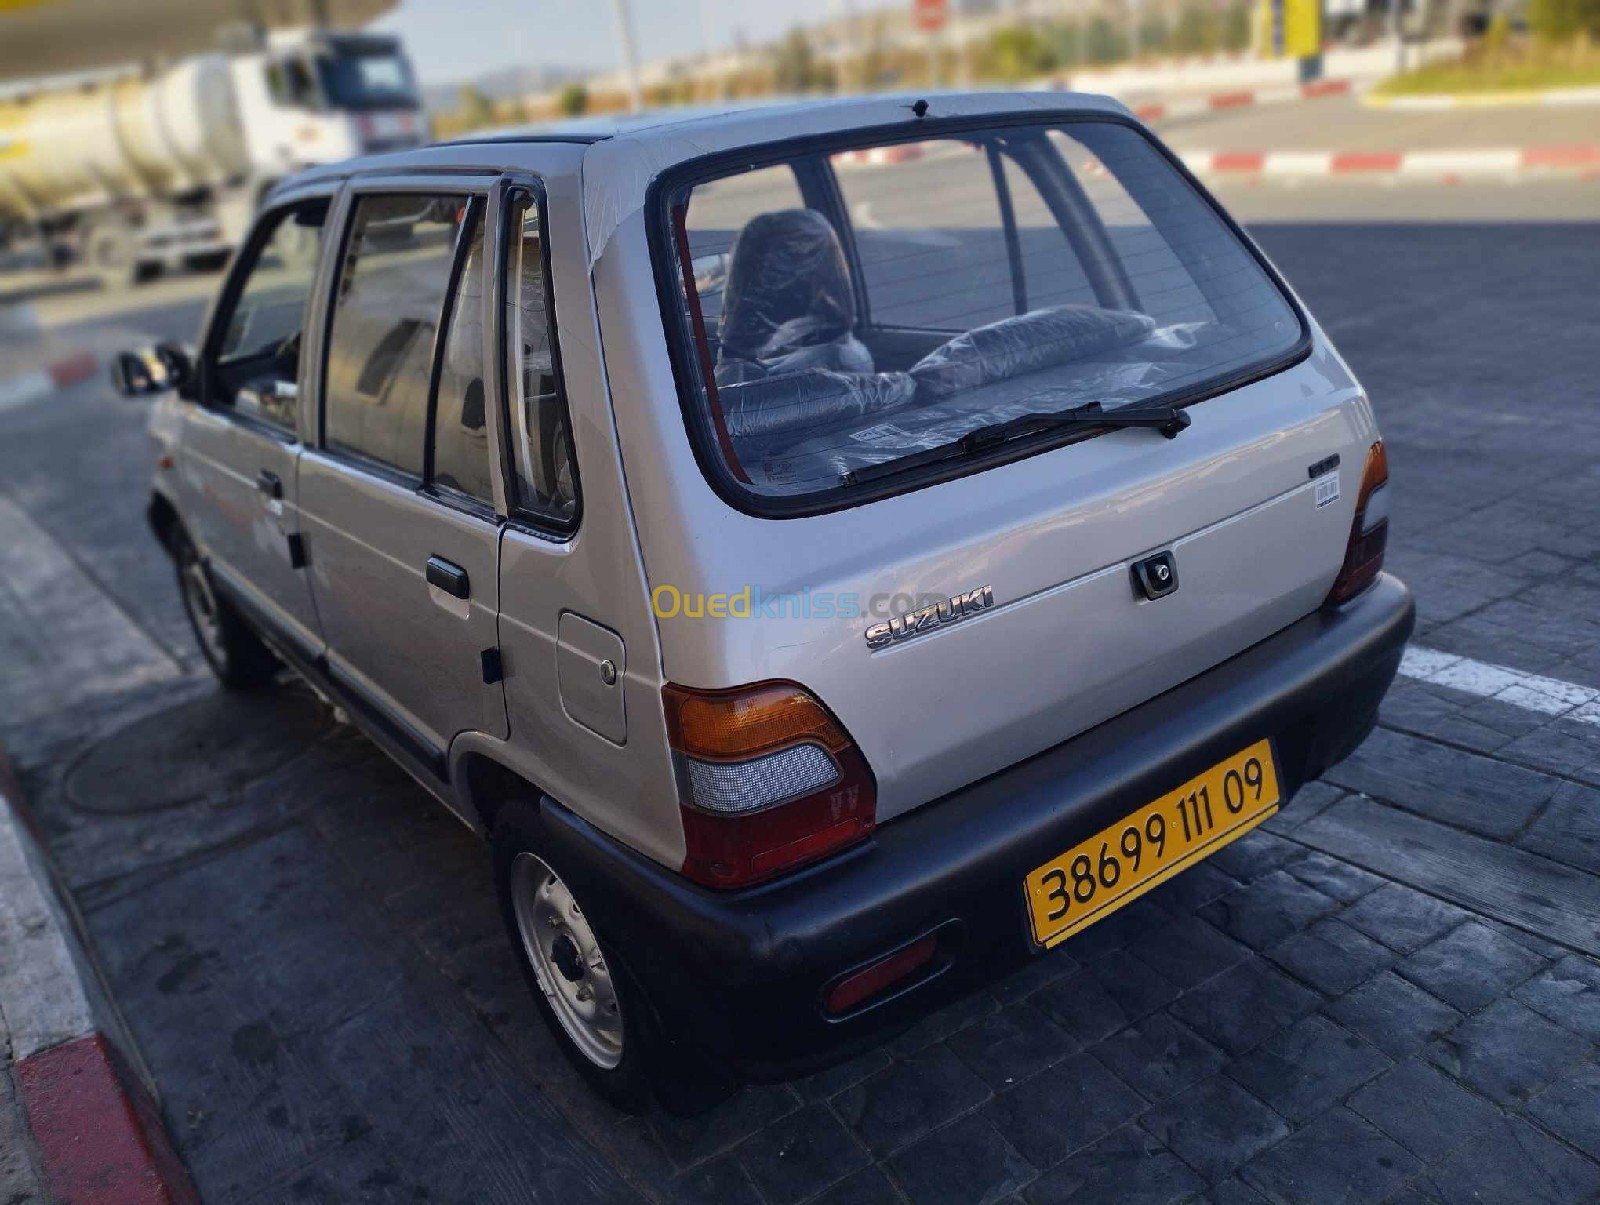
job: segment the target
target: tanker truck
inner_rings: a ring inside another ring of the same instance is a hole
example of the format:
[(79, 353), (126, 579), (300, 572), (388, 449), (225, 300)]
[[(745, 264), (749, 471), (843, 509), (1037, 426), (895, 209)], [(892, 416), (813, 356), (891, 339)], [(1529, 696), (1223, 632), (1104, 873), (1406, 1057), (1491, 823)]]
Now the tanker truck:
[(278, 179), (301, 168), (377, 151), (420, 145), (429, 132), (410, 65), (395, 37), (321, 30), (287, 30), (233, 37), (222, 52), (197, 55), (164, 66), (141, 66), (11, 84), (0, 90), (0, 248), (38, 239), (52, 264), (80, 263), (107, 282), (135, 281), (164, 267), (219, 265), (248, 229), (255, 206)]

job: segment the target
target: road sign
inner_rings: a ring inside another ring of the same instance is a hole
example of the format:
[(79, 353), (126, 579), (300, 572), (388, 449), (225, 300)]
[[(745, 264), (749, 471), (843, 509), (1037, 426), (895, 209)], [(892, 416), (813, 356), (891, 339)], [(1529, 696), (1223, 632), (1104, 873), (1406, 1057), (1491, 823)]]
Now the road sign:
[(914, 23), (919, 30), (928, 33), (935, 33), (942, 29), (946, 23), (949, 15), (948, 0), (913, 0), (912, 6)]

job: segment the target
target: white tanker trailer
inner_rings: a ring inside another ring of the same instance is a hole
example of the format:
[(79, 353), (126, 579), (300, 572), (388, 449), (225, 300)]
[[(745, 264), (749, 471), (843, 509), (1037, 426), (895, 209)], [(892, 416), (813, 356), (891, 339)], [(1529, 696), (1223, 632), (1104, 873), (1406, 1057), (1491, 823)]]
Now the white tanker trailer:
[(320, 31), (278, 31), (224, 53), (199, 55), (159, 68), (132, 68), (11, 84), (0, 91), (0, 245), (37, 237), (55, 264), (78, 260), (107, 280), (132, 280), (162, 266), (221, 260), (242, 236), (258, 200), (278, 179), (305, 166), (424, 143), (429, 134), (412, 72), (396, 38)]

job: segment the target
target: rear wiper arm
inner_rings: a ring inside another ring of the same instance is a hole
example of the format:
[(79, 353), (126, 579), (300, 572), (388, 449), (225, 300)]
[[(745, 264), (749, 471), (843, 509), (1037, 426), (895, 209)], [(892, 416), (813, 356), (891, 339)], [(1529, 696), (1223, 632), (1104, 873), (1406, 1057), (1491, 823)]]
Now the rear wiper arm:
[(1098, 401), (1061, 411), (1027, 413), (1005, 421), (974, 429), (954, 441), (892, 460), (847, 471), (841, 476), (841, 485), (856, 485), (904, 473), (929, 464), (963, 458), (985, 449), (1028, 435), (1076, 427), (1106, 429), (1129, 427), (1146, 427), (1156, 429), (1167, 438), (1174, 438), (1191, 424), (1187, 410), (1175, 407), (1123, 407), (1107, 412)]

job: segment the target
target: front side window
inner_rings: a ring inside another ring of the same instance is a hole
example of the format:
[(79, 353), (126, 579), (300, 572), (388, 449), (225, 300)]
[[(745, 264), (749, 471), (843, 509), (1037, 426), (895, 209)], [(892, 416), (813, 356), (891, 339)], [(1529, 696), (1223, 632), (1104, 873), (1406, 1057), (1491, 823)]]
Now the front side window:
[(336, 293), (329, 342), (323, 437), (326, 446), (420, 479), (423, 474), (435, 342), (460, 237), (474, 211), (461, 196), (365, 195), (356, 203)]
[(505, 369), (513, 469), (513, 503), (521, 512), (558, 529), (570, 528), (577, 516), (577, 483), (569, 420), (551, 314), (541, 212), (536, 196), (520, 189), (509, 200), (506, 226), (504, 339)]
[[(735, 167), (666, 191), (658, 219), (675, 262), (662, 266), (681, 305), (674, 326), (687, 347), (680, 366), (691, 385), (685, 404), (703, 456), (727, 492), (820, 505), (868, 482), (927, 483), (988, 441), (963, 437), (1013, 420), (1096, 404), (1105, 409), (1191, 402), (1227, 382), (1290, 360), (1303, 346), (1304, 328), (1293, 305), (1227, 223), (1137, 129), (1115, 122), (1086, 120), (997, 126), (909, 144), (855, 146), (749, 170)], [(739, 219), (718, 262), (696, 213), (708, 209)], [(703, 193), (772, 198), (770, 209), (701, 204)], [(811, 181), (803, 197), (770, 186), (779, 178)]]
[(320, 200), (288, 209), (267, 219), (244, 253), (240, 269), (244, 274), (220, 327), (221, 335), (208, 371), (208, 403), (269, 424), (291, 434), (297, 431), (298, 373), (302, 335), (328, 203)]

